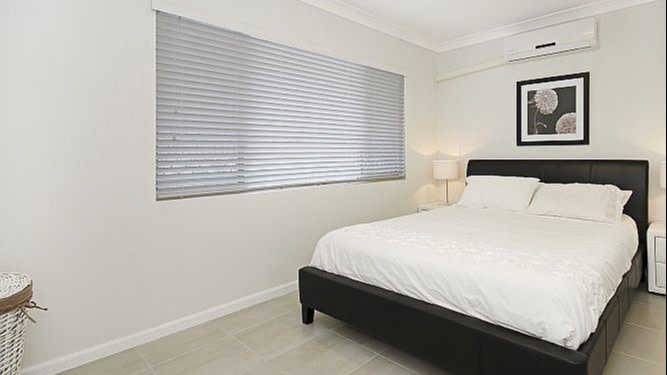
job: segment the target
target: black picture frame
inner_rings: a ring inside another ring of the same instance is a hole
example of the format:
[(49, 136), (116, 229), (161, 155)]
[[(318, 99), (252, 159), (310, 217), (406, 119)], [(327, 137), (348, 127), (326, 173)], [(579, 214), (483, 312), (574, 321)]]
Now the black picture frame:
[[(590, 72), (577, 73), (520, 81), (516, 83), (516, 101), (517, 115), (516, 142), (517, 146), (590, 145), (589, 102)], [(543, 114), (544, 121), (536, 121), (544, 108), (537, 110), (538, 105), (531, 108), (530, 94), (539, 90), (545, 90), (554, 93), (557, 88), (567, 99), (561, 106), (565, 108), (559, 108), (558, 95), (556, 95), (555, 105), (550, 108), (546, 108), (547, 114)], [(538, 125), (545, 130), (541, 135), (537, 130)], [(574, 112), (562, 113), (571, 110), (574, 104)], [(535, 115), (530, 117), (531, 109)], [(567, 131), (559, 132), (559, 128)], [(528, 91), (533, 86), (534, 90)], [(541, 87), (547, 89), (537, 89)]]

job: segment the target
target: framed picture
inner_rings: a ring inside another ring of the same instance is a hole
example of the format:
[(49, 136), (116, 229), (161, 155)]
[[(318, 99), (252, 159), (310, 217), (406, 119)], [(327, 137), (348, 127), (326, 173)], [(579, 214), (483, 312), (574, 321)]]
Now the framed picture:
[(588, 114), (589, 98), (589, 72), (530, 80), (517, 82), (517, 146), (560, 145), (589, 145), (589, 118)]

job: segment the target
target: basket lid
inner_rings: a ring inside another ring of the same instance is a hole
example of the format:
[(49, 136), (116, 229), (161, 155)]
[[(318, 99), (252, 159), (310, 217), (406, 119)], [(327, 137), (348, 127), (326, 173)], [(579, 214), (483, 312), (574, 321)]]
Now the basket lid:
[(0, 272), (0, 314), (2, 314), (12, 310), (31, 300), (32, 296), (32, 281), (29, 276), (20, 273), (4, 272)]

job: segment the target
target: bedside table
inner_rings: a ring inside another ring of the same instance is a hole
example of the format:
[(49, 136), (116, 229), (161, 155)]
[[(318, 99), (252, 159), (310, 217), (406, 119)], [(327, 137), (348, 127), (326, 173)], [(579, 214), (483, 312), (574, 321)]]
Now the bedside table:
[(445, 202), (439, 201), (437, 202), (429, 202), (418, 206), (418, 212), (425, 212), (433, 210), (439, 208), (446, 207), (446, 206)]
[(648, 273), (649, 291), (655, 293), (665, 294), (666, 286), (666, 270), (665, 266), (666, 262), (665, 255), (665, 244), (666, 238), (665, 221), (660, 222), (655, 222), (650, 225), (647, 235), (648, 251)]

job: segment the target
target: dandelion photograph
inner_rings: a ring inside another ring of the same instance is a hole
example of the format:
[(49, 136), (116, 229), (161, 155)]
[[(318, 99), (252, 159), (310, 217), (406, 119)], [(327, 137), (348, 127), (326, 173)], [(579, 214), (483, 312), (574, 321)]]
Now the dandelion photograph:
[(532, 145), (584, 145), (589, 144), (588, 104), (589, 73), (574, 74), (523, 81), (517, 82), (517, 145), (521, 146)]

